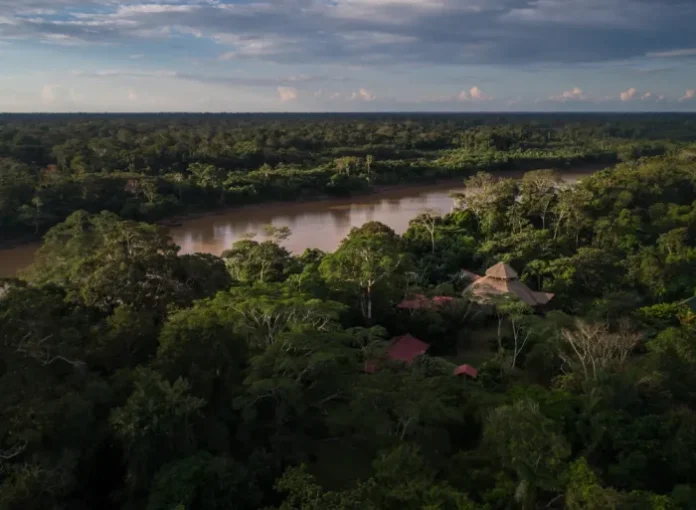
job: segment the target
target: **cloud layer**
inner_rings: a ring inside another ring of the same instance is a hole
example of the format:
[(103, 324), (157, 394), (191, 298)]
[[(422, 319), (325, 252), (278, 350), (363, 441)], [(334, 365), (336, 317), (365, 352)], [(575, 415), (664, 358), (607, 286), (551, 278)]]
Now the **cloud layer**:
[(255, 58), (279, 62), (314, 62), (332, 59), (364, 63), (403, 61), (456, 64), (475, 63), (590, 62), (649, 55), (656, 57), (693, 56), (696, 52), (691, 20), (696, 19), (696, 3), (687, 0), (291, 0), (226, 2), (215, 0), (172, 0), (163, 2), (95, 0), (0, 0), (0, 38), (7, 40), (37, 40), (61, 45), (111, 44), (129, 40), (189, 36), (210, 39), (220, 46), (219, 59)]
[[(156, 102), (167, 88), (168, 104), (227, 104), (231, 108), (365, 109), (434, 108), (494, 109), (504, 107), (528, 109), (547, 104), (549, 108), (603, 107), (643, 108), (660, 100), (681, 109), (693, 108), (696, 83), (696, 36), (691, 26), (696, 18), (696, 1), (687, 0), (0, 0), (0, 55), (7, 77), (5, 90), (0, 76), (0, 96), (24, 97), (30, 105), (29, 89), (40, 105), (78, 106), (90, 98), (90, 85), (107, 89), (127, 107), (144, 105), (149, 96)], [(223, 89), (240, 91), (236, 104), (225, 96)], [(25, 59), (27, 52), (45, 59)], [(53, 76), (44, 71), (55, 63)], [(0, 98), (0, 111), (9, 105)], [(601, 83), (597, 69), (607, 78)]]

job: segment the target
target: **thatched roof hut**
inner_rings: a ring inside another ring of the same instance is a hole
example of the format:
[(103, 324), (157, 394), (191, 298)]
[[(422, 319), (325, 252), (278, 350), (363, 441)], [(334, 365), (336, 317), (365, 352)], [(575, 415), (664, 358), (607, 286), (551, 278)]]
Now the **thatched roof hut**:
[(547, 304), (554, 296), (554, 294), (542, 292), (533, 291), (519, 280), (517, 272), (507, 264), (503, 263), (499, 263), (487, 270), (485, 276), (476, 279), (464, 292), (472, 295), (473, 299), (484, 302), (489, 302), (498, 296), (508, 294), (514, 295), (530, 306), (538, 306)]

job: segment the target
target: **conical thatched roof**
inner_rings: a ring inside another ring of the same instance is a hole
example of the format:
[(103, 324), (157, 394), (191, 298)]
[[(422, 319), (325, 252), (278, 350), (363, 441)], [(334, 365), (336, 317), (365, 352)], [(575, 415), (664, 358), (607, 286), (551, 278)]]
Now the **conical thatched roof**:
[(505, 263), (501, 262), (493, 266), (486, 271), (485, 275), (494, 278), (504, 280), (513, 280), (518, 278), (518, 274), (512, 267)]
[(555, 296), (550, 293), (532, 291), (523, 283), (518, 278), (517, 272), (507, 264), (500, 263), (487, 270), (485, 276), (473, 282), (465, 291), (465, 293), (470, 293), (474, 299), (484, 302), (489, 301), (498, 296), (508, 294), (513, 294), (530, 306), (545, 305)]

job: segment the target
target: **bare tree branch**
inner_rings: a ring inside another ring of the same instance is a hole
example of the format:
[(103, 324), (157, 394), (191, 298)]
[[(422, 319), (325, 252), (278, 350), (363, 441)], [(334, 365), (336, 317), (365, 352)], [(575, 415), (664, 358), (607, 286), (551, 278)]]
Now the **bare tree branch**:
[(19, 443), (7, 450), (0, 450), (0, 461), (10, 460), (11, 459), (18, 456), (26, 449), (27, 443), (25, 440), (23, 443)]
[(619, 331), (612, 334), (606, 324), (589, 324), (581, 320), (577, 320), (573, 329), (564, 329), (561, 333), (561, 337), (564, 343), (571, 351), (561, 348), (558, 353), (562, 361), (576, 371), (581, 371), (585, 379), (592, 379), (596, 380), (600, 372), (613, 369), (622, 369), (630, 354), (640, 341), (642, 335), (630, 329), (630, 325), (626, 321), (622, 321)]
[(78, 360), (73, 360), (69, 359), (64, 356), (52, 353), (51, 346), (46, 343), (54, 336), (52, 334), (38, 340), (32, 340), (32, 335), (29, 333), (22, 338), (18, 343), (16, 347), (16, 352), (23, 354), (38, 361), (44, 366), (50, 365), (58, 361), (62, 361), (75, 367), (81, 367), (85, 365), (84, 361)]

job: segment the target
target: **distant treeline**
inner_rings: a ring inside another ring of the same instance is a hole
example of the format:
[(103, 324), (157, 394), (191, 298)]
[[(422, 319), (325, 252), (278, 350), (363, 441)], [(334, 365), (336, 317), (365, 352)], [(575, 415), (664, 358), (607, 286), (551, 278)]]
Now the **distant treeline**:
[(5, 239), (45, 230), (79, 209), (95, 212), (107, 209), (126, 219), (151, 220), (213, 208), (272, 200), (295, 200), (318, 195), (345, 195), (366, 190), (373, 186), (424, 181), (468, 175), (480, 170), (489, 171), (568, 167), (583, 164), (612, 164), (648, 156), (681, 153), (696, 137), (696, 115), (672, 114), (657, 115), (553, 114), (484, 115), (440, 114), (141, 114), (123, 115), (88, 114), (32, 115), (0, 115), (0, 228)]

